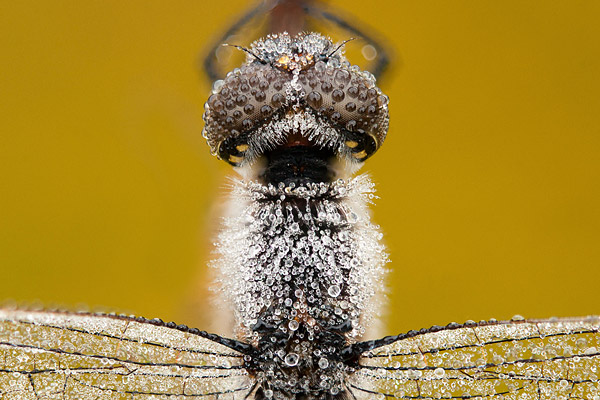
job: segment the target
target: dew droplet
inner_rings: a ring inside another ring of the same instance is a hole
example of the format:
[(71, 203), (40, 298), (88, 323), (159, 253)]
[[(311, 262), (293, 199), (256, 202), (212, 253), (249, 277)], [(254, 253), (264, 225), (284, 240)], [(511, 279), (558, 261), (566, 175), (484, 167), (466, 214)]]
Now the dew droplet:
[(260, 110), (263, 116), (267, 116), (268, 115), (272, 112), (272, 107), (268, 105), (263, 105)]
[(333, 297), (337, 297), (341, 293), (341, 289), (340, 286), (336, 285), (331, 285), (328, 289), (327, 291), (330, 296)]
[(323, 92), (328, 93), (332, 91), (333, 90), (333, 86), (330, 82), (326, 81), (324, 81), (321, 85), (321, 89)]
[(564, 379), (559, 381), (559, 386), (562, 388), (560, 389), (565, 389), (569, 386), (569, 382), (566, 380)]
[(313, 91), (308, 95), (307, 100), (308, 105), (313, 108), (316, 109), (320, 107), (322, 103), (322, 97), (320, 93), (319, 92)]
[(250, 104), (246, 104), (243, 109), (246, 114), (250, 114), (254, 111), (255, 107), (254, 105)]
[(339, 89), (334, 89), (331, 95), (333, 100), (337, 102), (341, 102), (344, 99), (345, 95), (343, 91)]
[(318, 362), (318, 364), (319, 368), (324, 369), (326, 369), (329, 365), (329, 361), (325, 358), (320, 358)]
[(325, 62), (321, 61), (319, 61), (315, 63), (314, 68), (317, 73), (320, 74), (324, 73), (326, 69), (326, 65)]
[(236, 102), (238, 106), (242, 106), (246, 104), (247, 102), (247, 98), (245, 95), (241, 94), (240, 95), (236, 97), (235, 102)]
[(297, 365), (299, 361), (299, 355), (295, 353), (291, 352), (293, 353), (289, 353), (285, 356), (284, 361), (286, 365), (292, 367)]
[(285, 101), (285, 97), (281, 94), (279, 93), (277, 93), (272, 96), (271, 101), (272, 106), (276, 108), (280, 107), (284, 102)]
[(296, 331), (299, 327), (299, 323), (295, 320), (291, 320), (288, 325), (289, 329), (292, 331)]
[(213, 84), (212, 92), (218, 92), (223, 86), (225, 82), (222, 80), (216, 80)]
[(335, 73), (334, 77), (334, 81), (338, 86), (343, 88), (350, 80), (350, 74), (347, 70), (340, 69)]

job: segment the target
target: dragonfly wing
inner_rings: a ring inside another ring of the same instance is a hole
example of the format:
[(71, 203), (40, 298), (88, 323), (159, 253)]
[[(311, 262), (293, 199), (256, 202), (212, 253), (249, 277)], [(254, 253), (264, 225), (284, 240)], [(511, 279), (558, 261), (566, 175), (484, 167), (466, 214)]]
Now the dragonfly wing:
[(364, 351), (359, 361), (359, 368), (347, 384), (357, 398), (372, 398), (375, 393), (383, 398), (416, 399), (492, 399), (496, 400), (523, 399), (539, 400), (550, 399), (581, 399), (600, 400), (600, 317), (588, 317), (573, 319), (528, 320), (463, 324), (451, 324), (446, 327), (434, 327), (430, 329), (358, 344), (358, 348)]
[[(132, 400), (190, 398), (213, 399), (243, 399), (251, 389), (252, 381), (243, 367), (243, 354), (218, 342), (217, 336), (154, 320), (108, 315), (53, 312), (0, 310), (0, 399), (108, 399), (125, 399)], [(233, 342), (223, 338), (224, 343)]]

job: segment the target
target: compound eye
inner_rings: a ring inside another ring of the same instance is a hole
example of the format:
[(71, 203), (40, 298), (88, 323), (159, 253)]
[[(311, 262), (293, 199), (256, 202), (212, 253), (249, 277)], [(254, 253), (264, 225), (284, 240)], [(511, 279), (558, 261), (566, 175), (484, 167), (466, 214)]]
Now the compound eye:
[(203, 118), (205, 122), (205, 128), (203, 134), (211, 148), (211, 152), (232, 165), (238, 165), (249, 159), (244, 155), (248, 149), (248, 138), (261, 126), (267, 125), (275, 117), (282, 112), (286, 104), (286, 88), (285, 83), (289, 80), (288, 73), (276, 70), (270, 65), (264, 65), (252, 63), (245, 65), (231, 73), (222, 81), (215, 83), (212, 94), (206, 103)]
[(351, 160), (358, 162), (362, 162), (375, 153), (382, 144), (387, 133), (389, 117), (388, 110), (388, 98), (375, 85), (374, 78), (369, 74), (343, 66), (332, 69), (329, 73), (319, 73), (315, 64), (314, 73), (310, 78), (318, 77), (318, 85), (311, 86), (309, 78), (305, 90), (306, 96), (304, 100), (307, 106), (316, 114), (332, 127), (338, 131), (345, 146), (341, 148), (345, 155), (349, 155)]

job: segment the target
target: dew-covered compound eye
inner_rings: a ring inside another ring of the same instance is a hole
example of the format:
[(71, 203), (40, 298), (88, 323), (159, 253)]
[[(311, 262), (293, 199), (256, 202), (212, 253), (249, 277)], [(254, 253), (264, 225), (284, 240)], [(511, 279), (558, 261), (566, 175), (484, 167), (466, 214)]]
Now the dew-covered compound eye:
[(361, 163), (374, 153), (384, 141), (388, 127), (388, 99), (376, 85), (373, 75), (350, 64), (341, 54), (340, 48), (321, 35), (310, 33), (293, 37), (286, 34), (272, 35), (256, 42), (246, 51), (250, 54), (245, 64), (229, 73), (225, 79), (214, 83), (212, 94), (206, 103), (204, 116), (205, 126), (203, 133), (213, 153), (235, 166), (251, 163), (255, 158), (284, 145), (290, 147), (295, 145), (312, 146), (328, 150), (333, 155)]

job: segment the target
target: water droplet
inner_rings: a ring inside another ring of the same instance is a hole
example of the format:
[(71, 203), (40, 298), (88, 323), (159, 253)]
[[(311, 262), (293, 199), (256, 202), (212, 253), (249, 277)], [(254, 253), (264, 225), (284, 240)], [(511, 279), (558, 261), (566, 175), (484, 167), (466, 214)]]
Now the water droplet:
[(292, 367), (297, 365), (299, 361), (299, 355), (295, 353), (289, 353), (285, 356), (284, 361), (287, 366), (288, 366)]
[(334, 89), (331, 95), (333, 100), (337, 102), (341, 102), (344, 99), (345, 95), (343, 91), (339, 89)]
[(563, 379), (559, 383), (559, 387), (560, 385), (561, 389), (565, 389), (569, 386), (569, 382), (568, 381)]
[(291, 320), (288, 325), (289, 329), (292, 331), (296, 331), (299, 327), (299, 323), (295, 320)]
[(343, 88), (350, 80), (350, 73), (345, 70), (341, 69), (337, 71), (336, 72), (334, 78), (335, 83), (338, 85)]
[(319, 92), (314, 91), (309, 94), (307, 98), (307, 102), (312, 108), (317, 109), (321, 106), (322, 102), (322, 98)]
[(320, 358), (318, 362), (318, 364), (319, 368), (324, 369), (326, 369), (329, 365), (329, 361), (325, 358)]
[(314, 66), (315, 70), (318, 74), (321, 74), (325, 72), (326, 68), (326, 64), (322, 61), (317, 61)]
[(213, 87), (212, 89), (213, 93), (218, 92), (223, 86), (225, 82), (222, 80), (218, 80), (213, 83)]
[(336, 285), (331, 285), (328, 289), (327, 291), (330, 296), (332, 297), (336, 297), (341, 293), (341, 289), (340, 286)]
[(357, 87), (353, 86), (349, 88), (348, 88), (347, 92), (350, 97), (355, 98), (359, 95), (359, 90)]
[(421, 370), (415, 369), (410, 369), (406, 371), (408, 372), (407, 373), (410, 379), (417, 379), (421, 378), (422, 374), (423, 374)]

